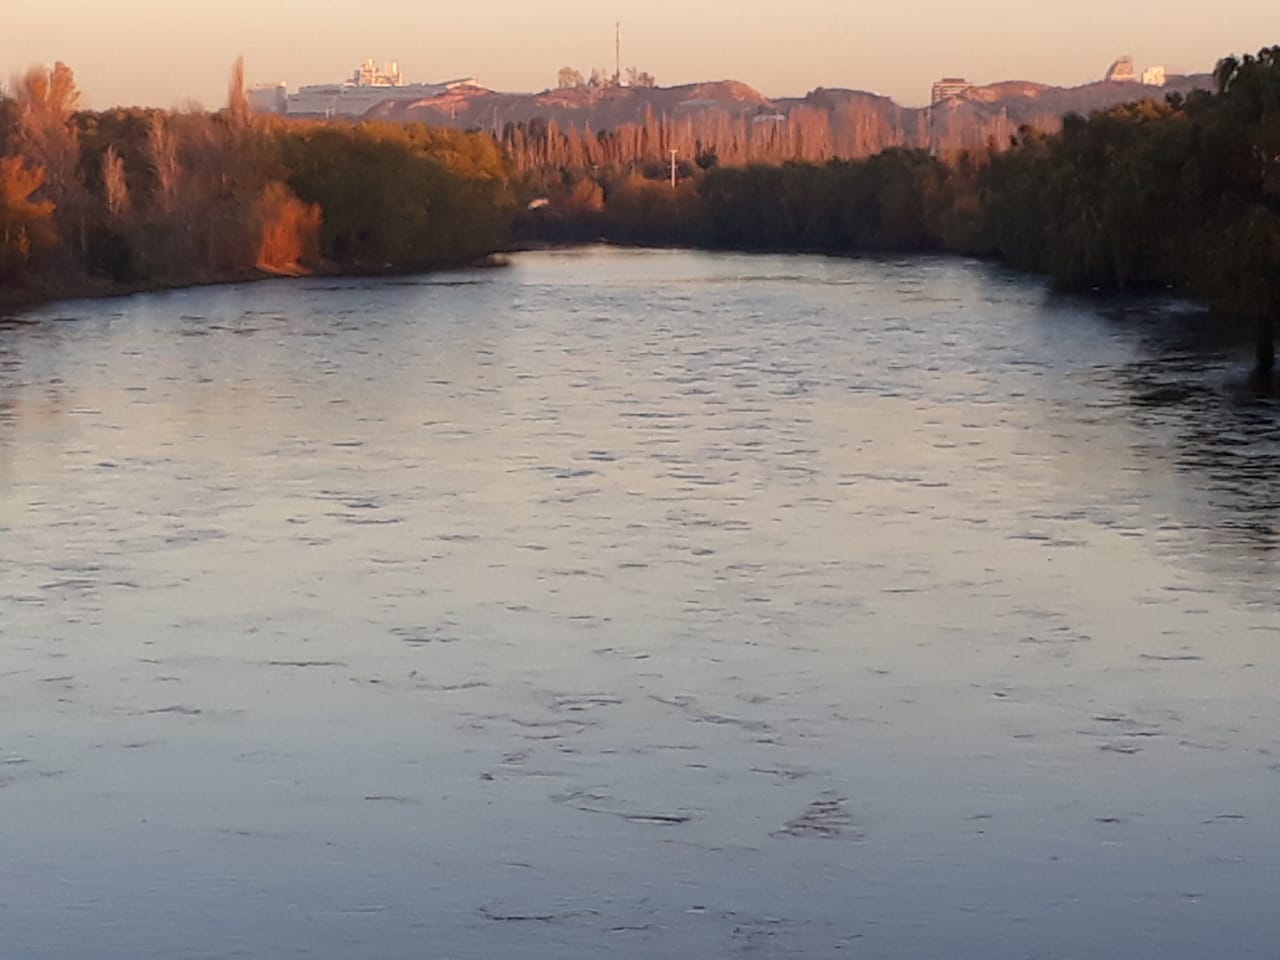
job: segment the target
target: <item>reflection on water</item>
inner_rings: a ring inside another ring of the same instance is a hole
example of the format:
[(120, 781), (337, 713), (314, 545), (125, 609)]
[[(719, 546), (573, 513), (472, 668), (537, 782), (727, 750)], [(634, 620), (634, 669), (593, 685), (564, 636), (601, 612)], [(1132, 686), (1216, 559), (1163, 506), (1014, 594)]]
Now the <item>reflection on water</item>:
[(1049, 298), (1036, 282), (954, 260), (869, 261), (591, 250), (521, 255), (510, 269), (391, 281), (291, 281), (47, 307), (0, 331), (0, 806), (9, 830), (0, 869), (0, 956), (129, 956), (595, 957), (600, 956), (1267, 957), (1280, 931), (1272, 906), (1280, 862), (1277, 550), (1279, 412), (1267, 403), (1238, 404), (1227, 387), (1240, 356), (1174, 304), (1105, 305)]
[(1280, 541), (1280, 481), (1273, 466), (1280, 451), (1280, 410), (1272, 398), (1259, 395), (1246, 381), (1247, 360), (1239, 336), (1223, 335), (1199, 313), (1137, 304), (1120, 313), (1123, 322), (1138, 332), (1145, 349), (1144, 355), (1108, 374), (1126, 385), (1132, 420), (1144, 432), (1172, 434), (1159, 451), (1171, 469), (1183, 479), (1186, 503), (1179, 516), (1195, 533), (1197, 548), (1189, 556), (1214, 564), (1214, 570), (1247, 591), (1261, 590), (1263, 598), (1271, 592), (1265, 581), (1280, 573), (1274, 552)]

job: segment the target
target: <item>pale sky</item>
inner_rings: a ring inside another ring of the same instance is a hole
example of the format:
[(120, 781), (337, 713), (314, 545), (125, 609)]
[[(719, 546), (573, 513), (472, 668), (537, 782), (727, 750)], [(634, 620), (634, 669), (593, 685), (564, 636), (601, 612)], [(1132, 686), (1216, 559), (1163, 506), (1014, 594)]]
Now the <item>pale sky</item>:
[(250, 82), (286, 80), (290, 86), (344, 79), (362, 59), (398, 60), (409, 81), (428, 82), (473, 75), (493, 89), (531, 91), (553, 86), (560, 66), (612, 68), (615, 19), (623, 23), (623, 64), (651, 71), (662, 85), (712, 79), (738, 78), (770, 96), (800, 95), (817, 86), (858, 88), (886, 94), (909, 106), (927, 101), (930, 82), (946, 74), (981, 83), (1017, 78), (1071, 86), (1100, 78), (1117, 55), (1132, 54), (1139, 68), (1160, 63), (1174, 70), (1209, 71), (1220, 56), (1280, 43), (1280, 1), (1238, 0), (1224, 6), (1179, 0), (1081, 0), (1055, 5), (1027, 0), (887, 0), (871, 4), (837, 0), (657, 0), (612, 4), (579, 0), (480, 0), (476, 2), (421, 0), (67, 0), (46, 4), (6, 2), (0, 41), (0, 80), (34, 63), (63, 60), (73, 68), (92, 108), (123, 104), (173, 106), (194, 100), (212, 108), (223, 104), (230, 65), (239, 53), (246, 57)]

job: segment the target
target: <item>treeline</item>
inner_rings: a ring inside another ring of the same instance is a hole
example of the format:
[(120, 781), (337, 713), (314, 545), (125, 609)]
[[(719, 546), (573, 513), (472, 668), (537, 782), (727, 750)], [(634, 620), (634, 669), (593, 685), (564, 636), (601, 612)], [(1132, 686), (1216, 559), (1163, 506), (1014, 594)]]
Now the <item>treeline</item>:
[(1174, 288), (1256, 324), (1259, 371), (1273, 370), (1276, 316), (1280, 314), (1280, 49), (1279, 45), (1252, 56), (1222, 61), (1215, 75), (1217, 89), (1116, 107), (1087, 117), (1069, 116), (1056, 134), (1023, 130), (1008, 144), (939, 157), (922, 150), (892, 149), (865, 160), (726, 167), (712, 153), (678, 171), (682, 179), (675, 190), (659, 179), (665, 172), (657, 162), (638, 174), (617, 170), (547, 169), (531, 182), (550, 202), (520, 217), (521, 235), (549, 239), (601, 237), (619, 242), (846, 253), (864, 251), (946, 251), (1000, 259), (1018, 268), (1047, 274), (1062, 288), (1108, 290)]
[[(685, 164), (779, 164), (795, 160), (821, 162), (838, 157), (866, 157), (897, 146), (929, 143), (930, 125), (927, 111), (901, 109), (881, 98), (868, 97), (844, 103), (825, 104), (817, 93), (812, 104), (791, 107), (785, 114), (730, 111), (720, 108), (687, 110), (674, 117), (646, 110), (644, 120), (595, 131), (540, 118), (524, 123), (507, 123), (498, 138), (519, 172), (533, 175), (551, 168), (583, 170), (605, 168), (634, 171), (666, 163), (673, 149)], [(1004, 135), (1014, 130), (1007, 120), (983, 126), (984, 133)]]
[[(641, 120), (593, 128), (589, 119), (577, 120), (562, 110), (554, 117), (508, 123), (495, 133), (521, 173), (534, 175), (551, 167), (584, 170), (609, 168), (632, 172), (667, 163), (673, 149), (682, 162), (739, 166), (753, 164), (778, 165), (794, 161), (822, 163), (835, 159), (863, 159), (894, 148), (923, 149), (934, 151), (984, 150), (992, 141), (1003, 146), (1025, 125), (1056, 133), (1064, 111), (1054, 106), (1084, 102), (1083, 111), (1112, 106), (1134, 85), (1111, 84), (1100, 90), (1061, 91), (1059, 96), (1015, 98), (998, 103), (956, 98), (928, 108), (905, 108), (887, 98), (857, 91), (816, 89), (802, 100), (777, 107), (745, 100), (736, 105), (667, 99), (646, 105)], [(1196, 81), (1182, 80), (1184, 88)]]
[(15, 80), (0, 102), (0, 294), (43, 296), (246, 277), (256, 274), (415, 268), (466, 263), (506, 246), (515, 202), (509, 162), (491, 136), (389, 123), (293, 122), (250, 114), (239, 65), (234, 73), (228, 109), (215, 113), (128, 109), (82, 112), (72, 70), (59, 63), (51, 69), (34, 68)]
[(958, 157), (954, 163), (943, 162), (926, 151), (895, 148), (863, 160), (835, 160), (821, 165), (792, 161), (781, 165), (714, 166), (703, 171), (679, 167), (674, 189), (656, 164), (643, 173), (563, 171), (560, 184), (542, 178), (532, 188), (545, 193), (516, 220), (517, 238), (531, 241), (578, 242), (602, 239), (623, 244), (676, 245), (747, 250), (837, 253), (874, 252), (975, 252), (982, 213), (978, 181), (991, 158)]

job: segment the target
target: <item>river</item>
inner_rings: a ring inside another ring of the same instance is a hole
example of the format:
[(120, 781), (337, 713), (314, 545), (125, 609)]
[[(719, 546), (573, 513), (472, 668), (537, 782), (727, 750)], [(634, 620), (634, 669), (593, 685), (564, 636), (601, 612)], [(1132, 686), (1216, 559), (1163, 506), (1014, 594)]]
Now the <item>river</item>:
[(517, 255), (508, 267), (403, 279), (281, 281), (50, 305), (0, 325), (0, 956), (18, 958), (580, 958), (595, 957), (1138, 958), (1271, 957), (1280, 941), (1280, 519), (1280, 411), (1233, 401), (1227, 385), (1247, 356), (1204, 336), (1197, 314), (1181, 304), (1054, 298), (1040, 282), (960, 259), (858, 260), (592, 248)]

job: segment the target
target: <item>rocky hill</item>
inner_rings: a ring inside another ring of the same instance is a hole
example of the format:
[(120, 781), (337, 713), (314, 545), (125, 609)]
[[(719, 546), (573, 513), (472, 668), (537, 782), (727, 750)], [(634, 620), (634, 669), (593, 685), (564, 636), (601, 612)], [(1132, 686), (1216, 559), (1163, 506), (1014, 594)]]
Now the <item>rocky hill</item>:
[(379, 118), (418, 121), (468, 128), (500, 129), (508, 123), (527, 123), (537, 118), (566, 128), (571, 126), (598, 131), (645, 121), (646, 115), (675, 117), (686, 113), (711, 110), (738, 113), (774, 109), (768, 99), (745, 83), (729, 80), (668, 87), (636, 87), (626, 86), (578, 87), (527, 94), (501, 93), (477, 87), (462, 87), (437, 97), (413, 101), (387, 102), (374, 108), (369, 115)]
[[(606, 134), (635, 146), (626, 150), (629, 160), (662, 160), (671, 147), (686, 156), (713, 151), (721, 162), (778, 161), (793, 158), (813, 160), (862, 157), (900, 146), (945, 150), (982, 147), (991, 142), (1006, 143), (1023, 125), (1053, 131), (1066, 113), (1089, 113), (1118, 103), (1212, 87), (1211, 75), (1173, 76), (1163, 89), (1132, 83), (1099, 82), (1066, 89), (1019, 80), (969, 88), (964, 94), (931, 107), (903, 107), (886, 97), (858, 90), (818, 88), (803, 97), (770, 99), (744, 83), (730, 80), (669, 87), (600, 86), (550, 90), (532, 94), (503, 93), (468, 86), (428, 99), (383, 103), (369, 112), (371, 117), (489, 130), (509, 141), (514, 127), (527, 132), (514, 135), (527, 148), (531, 137), (566, 137), (565, 156), (592, 156), (590, 142)], [(529, 152), (529, 163), (551, 162), (559, 147), (552, 143)]]

